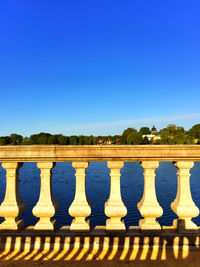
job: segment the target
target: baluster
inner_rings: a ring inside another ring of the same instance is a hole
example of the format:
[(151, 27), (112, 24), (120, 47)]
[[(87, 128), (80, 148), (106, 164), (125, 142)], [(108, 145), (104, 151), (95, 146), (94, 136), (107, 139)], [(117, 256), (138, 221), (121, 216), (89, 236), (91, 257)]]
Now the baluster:
[(190, 188), (190, 169), (194, 166), (194, 162), (190, 161), (178, 161), (174, 163), (174, 165), (178, 170), (177, 172), (178, 184), (177, 194), (175, 200), (171, 204), (171, 206), (172, 210), (176, 213), (179, 218), (173, 221), (173, 226), (178, 229), (183, 231), (186, 230), (198, 230), (198, 228), (196, 224), (191, 220), (192, 218), (198, 216), (199, 212), (198, 208), (194, 203), (192, 199)]
[(159, 204), (157, 200), (155, 188), (155, 169), (159, 167), (159, 162), (155, 161), (144, 161), (140, 163), (144, 170), (144, 191), (143, 196), (141, 200), (137, 205), (139, 211), (144, 218), (139, 221), (139, 228), (143, 230), (158, 230), (162, 228), (156, 220), (156, 218), (162, 216), (163, 212), (163, 211)]
[(1, 205), (0, 208), (0, 216), (5, 218), (4, 222), (0, 224), (0, 230), (18, 230), (18, 231), (24, 226), (23, 220), (18, 219), (18, 215), (23, 212), (26, 206), (22, 201), (20, 198), (18, 184), (19, 168), (22, 167), (23, 163), (11, 162), (10, 163), (6, 162), (7, 163), (2, 163), (2, 167), (6, 170), (6, 191), (4, 200)]
[(33, 209), (33, 213), (35, 216), (40, 218), (39, 220), (34, 227), (34, 230), (54, 230), (56, 225), (56, 220), (54, 220), (50, 217), (54, 216), (56, 210), (57, 210), (58, 206), (52, 195), (52, 169), (55, 165), (55, 163), (51, 162), (39, 162), (38, 161), (37, 166), (41, 171), (40, 178), (41, 176), (40, 196), (38, 201), (36, 205)]
[(86, 169), (89, 165), (88, 162), (73, 162), (72, 165), (75, 168), (76, 172), (75, 177), (76, 175), (76, 184), (75, 197), (69, 209), (69, 214), (73, 217), (75, 217), (72, 222), (70, 228), (70, 230), (75, 231), (89, 231), (90, 229), (89, 220), (86, 221), (85, 218), (89, 216), (91, 212), (91, 208), (89, 204), (88, 204), (85, 187), (85, 181)]
[(109, 198), (105, 204), (105, 215), (111, 218), (106, 221), (106, 230), (125, 230), (126, 228), (123, 220), (122, 222), (121, 219), (122, 217), (126, 216), (127, 212), (126, 206), (124, 204), (121, 198), (120, 181), (120, 175), (121, 177), (120, 171), (123, 166), (124, 163), (120, 161), (111, 161), (107, 162), (107, 164), (108, 168), (112, 171), (110, 171), (111, 182), (110, 187), (110, 194)]

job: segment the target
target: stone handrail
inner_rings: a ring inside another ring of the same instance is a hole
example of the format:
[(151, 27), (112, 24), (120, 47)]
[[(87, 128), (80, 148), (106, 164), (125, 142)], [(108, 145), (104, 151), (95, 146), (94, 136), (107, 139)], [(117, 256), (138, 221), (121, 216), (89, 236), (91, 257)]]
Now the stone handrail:
[(143, 218), (139, 222), (139, 230), (161, 230), (161, 227), (155, 218), (162, 216), (163, 211), (157, 200), (155, 186), (155, 171), (159, 165), (159, 161), (172, 161), (177, 170), (178, 185), (176, 199), (172, 202), (171, 207), (178, 217), (173, 223), (174, 228), (181, 227), (182, 231), (197, 231), (198, 227), (191, 219), (199, 215), (199, 209), (193, 202), (190, 190), (190, 170), (193, 166), (195, 161), (200, 161), (200, 146), (194, 145), (152, 146), (154, 145), (132, 146), (113, 146), (109, 145), (105, 146), (51, 146), (43, 145), (37, 146), (0, 146), (0, 162), (2, 162), (2, 166), (6, 171), (6, 192), (4, 200), (0, 207), (0, 216), (6, 218), (0, 225), (0, 230), (15, 230), (19, 231), (23, 226), (23, 221), (18, 218), (19, 214), (24, 211), (25, 205), (20, 198), (18, 187), (18, 175), (19, 169), (23, 164), (23, 162), (37, 162), (37, 166), (41, 171), (41, 183), (40, 196), (36, 205), (33, 209), (33, 214), (40, 219), (34, 227), (35, 230), (55, 230), (55, 220), (51, 219), (54, 215), (58, 206), (53, 197), (51, 180), (52, 176), (52, 170), (57, 162), (72, 161), (72, 165), (76, 171), (76, 188), (75, 197), (69, 209), (69, 214), (74, 218), (70, 227), (70, 231), (90, 231), (89, 221), (85, 219), (90, 215), (92, 207), (91, 208), (86, 197), (85, 182), (86, 170), (90, 161), (107, 161), (107, 165), (110, 170), (111, 185), (109, 198), (105, 204), (105, 213), (108, 218), (106, 222), (106, 231), (118, 230), (123, 231), (127, 229), (122, 219), (127, 214), (127, 210), (121, 198), (120, 181), (120, 171), (125, 161), (139, 161), (144, 170), (144, 191), (142, 199), (137, 206)]
[(48, 161), (48, 160), (57, 162), (61, 161), (72, 161), (76, 160), (80, 161), (84, 160), (89, 161), (113, 161), (117, 160), (128, 161), (156, 160), (161, 161), (173, 161), (189, 159), (189, 160), (198, 161), (200, 160), (200, 146), (196, 145), (134, 145), (136, 146), (128, 145), (94, 145), (90, 146), (86, 145), (81, 146), (75, 146), (43, 145), (21, 146), (13, 146), (9, 145), (7, 146), (0, 146), (0, 162), (13, 162), (34, 162), (39, 160), (42, 161)]

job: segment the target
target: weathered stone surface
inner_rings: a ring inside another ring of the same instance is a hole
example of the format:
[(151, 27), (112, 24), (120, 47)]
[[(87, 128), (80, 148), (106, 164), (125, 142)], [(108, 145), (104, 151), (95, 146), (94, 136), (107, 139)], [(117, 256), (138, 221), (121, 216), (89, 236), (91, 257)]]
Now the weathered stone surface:
[(156, 218), (162, 216), (163, 212), (163, 211), (158, 202), (156, 197), (155, 184), (155, 169), (159, 167), (159, 162), (157, 161), (143, 161), (141, 164), (144, 170), (144, 191), (143, 196), (141, 200), (138, 204), (137, 206), (141, 214), (141, 215), (145, 218), (139, 221), (139, 225), (140, 229), (145, 230), (150, 230), (148, 229), (154, 230), (158, 230), (162, 228), (156, 220)]
[(108, 200), (105, 204), (105, 215), (111, 218), (106, 221), (106, 230), (126, 230), (125, 225), (123, 221), (120, 221), (122, 217), (126, 216), (127, 212), (127, 210), (121, 198), (120, 181), (120, 175), (121, 177), (120, 171), (123, 166), (123, 162), (119, 161), (115, 161), (113, 162), (111, 161), (107, 163), (108, 167), (111, 171), (110, 174), (111, 182), (110, 191), (110, 195)]
[(18, 215), (24, 211), (26, 205), (22, 201), (19, 194), (18, 181), (19, 172), (19, 168), (22, 167), (23, 163), (13, 162), (5, 162), (1, 165), (6, 171), (6, 192), (4, 200), (1, 205), (0, 208), (0, 216), (5, 218), (4, 222), (0, 224), (0, 230), (16, 230), (16, 231), (20, 230), (23, 226), (24, 225), (23, 220), (18, 219)]
[[(194, 165), (194, 163), (190, 161), (179, 161), (174, 163), (174, 165), (178, 170), (177, 174), (178, 182), (178, 186), (176, 198), (171, 204), (171, 207), (174, 212), (179, 216), (179, 220), (174, 220), (173, 224), (175, 228), (178, 228), (178, 225), (180, 225), (181, 231), (188, 230), (198, 230), (198, 229), (197, 225), (190, 219), (199, 215), (199, 210), (197, 206), (194, 203), (192, 199), (190, 188), (190, 170)], [(179, 222), (182, 221), (182, 223)]]
[(36, 230), (54, 230), (56, 221), (51, 219), (51, 217), (53, 217), (58, 206), (52, 195), (52, 169), (55, 165), (55, 163), (51, 162), (38, 162), (37, 165), (38, 167), (41, 171), (41, 183), (40, 194), (39, 199), (36, 205), (33, 209), (33, 213), (35, 216), (40, 218), (34, 228)]
[(113, 145), (73, 146), (45, 145), (21, 146), (12, 146), (0, 146), (0, 162), (7, 161), (21, 162), (28, 161), (54, 161), (52, 162), (61, 161), (111, 161), (115, 160), (130, 161), (145, 161), (143, 160), (172, 161), (186, 160), (199, 161), (200, 159), (200, 146), (196, 145), (134, 145), (136, 146), (128, 145)]
[(179, 217), (178, 221), (174, 221), (174, 228), (181, 228), (181, 231), (198, 230), (197, 226), (193, 223), (191, 219), (199, 214), (199, 210), (195, 205), (191, 196), (189, 178), (190, 176), (189, 171), (192, 167), (194, 161), (200, 161), (200, 146), (194, 145), (177, 145), (169, 146), (165, 145), (153, 146), (149, 145), (139, 146), (121, 146), (117, 145), (97, 146), (58, 146), (36, 145), (32, 146), (0, 146), (0, 161), (7, 172), (7, 183), (5, 199), (0, 207), (0, 216), (4, 217), (5, 221), (0, 225), (0, 229), (5, 230), (20, 230), (24, 223), (18, 219), (18, 215), (24, 210), (25, 206), (20, 199), (18, 189), (18, 170), (22, 162), (38, 162), (38, 166), (41, 170), (41, 187), (40, 198), (33, 210), (34, 215), (40, 218), (39, 222), (35, 225), (35, 230), (53, 230), (56, 223), (50, 219), (55, 213), (57, 205), (52, 195), (51, 182), (51, 170), (54, 166), (53, 162), (62, 161), (73, 161), (73, 166), (76, 170), (76, 191), (75, 198), (69, 210), (70, 215), (74, 217), (70, 230), (90, 231), (90, 227), (86, 219), (91, 213), (91, 208), (87, 200), (85, 189), (85, 171), (88, 166), (88, 161), (107, 161), (111, 172), (111, 185), (110, 196), (108, 200), (105, 204), (105, 213), (109, 218), (106, 223), (106, 230), (125, 230), (125, 224), (121, 219), (126, 215), (127, 210), (121, 198), (120, 187), (120, 171), (123, 166), (123, 161), (142, 161), (142, 166), (144, 169), (144, 192), (142, 200), (138, 203), (138, 207), (144, 219), (139, 222), (139, 228), (143, 230), (160, 230), (160, 225), (156, 222), (156, 218), (162, 215), (162, 209), (157, 201), (155, 191), (155, 170), (158, 166), (159, 161), (176, 161), (175, 165), (178, 170), (178, 185), (177, 196), (171, 206), (173, 210)]
[(89, 221), (86, 221), (85, 218), (89, 216), (91, 212), (91, 208), (89, 204), (88, 203), (85, 188), (85, 179), (86, 169), (88, 166), (88, 162), (73, 162), (72, 165), (75, 168), (76, 172), (75, 177), (76, 175), (76, 189), (74, 201), (72, 203), (69, 209), (69, 214), (73, 217), (75, 217), (72, 222), (70, 228), (71, 231), (89, 231), (90, 229)]

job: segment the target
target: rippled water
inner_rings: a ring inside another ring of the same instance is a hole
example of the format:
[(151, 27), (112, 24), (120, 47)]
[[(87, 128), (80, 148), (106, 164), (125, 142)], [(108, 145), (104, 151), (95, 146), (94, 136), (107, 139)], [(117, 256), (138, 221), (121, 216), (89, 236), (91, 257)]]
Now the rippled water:
[[(109, 196), (110, 178), (106, 162), (91, 162), (87, 170), (86, 181), (86, 186), (87, 196), (92, 206), (92, 212), (90, 218), (89, 216), (92, 225), (105, 225), (106, 217), (104, 213), (104, 204), (107, 200)], [(68, 213), (68, 210), (74, 198), (75, 190), (75, 171), (69, 161), (64, 163), (57, 163), (53, 171), (53, 176), (52, 180), (54, 197), (59, 204), (59, 208), (54, 216), (57, 220), (59, 225), (70, 225), (72, 218)], [(138, 162), (125, 162), (123, 169), (121, 171), (121, 188), (122, 198), (127, 208), (128, 212), (127, 216), (124, 219), (127, 226), (132, 225), (138, 225), (138, 222), (141, 217), (139, 212), (137, 209), (137, 204), (141, 199), (143, 192), (143, 170)], [(173, 220), (176, 216), (173, 212), (170, 207), (171, 202), (175, 199), (176, 195), (177, 185), (176, 169), (171, 162), (160, 162), (159, 168), (156, 171), (156, 188), (157, 198), (164, 211), (163, 216), (158, 219), (161, 225), (171, 225)], [(40, 170), (37, 168), (36, 163), (24, 163), (23, 167), (20, 169), (19, 180), (19, 187), (21, 199), (26, 203), (26, 209), (20, 216), (24, 221), (26, 225), (33, 225), (37, 222), (38, 218), (34, 217), (32, 213), (32, 209), (38, 201), (40, 186)], [(193, 199), (196, 205), (200, 208), (200, 162), (196, 162), (194, 167), (191, 170), (191, 190)], [(5, 170), (0, 166), (0, 203), (4, 199), (6, 183), (5, 176)], [(200, 215), (192, 220), (200, 226)]]

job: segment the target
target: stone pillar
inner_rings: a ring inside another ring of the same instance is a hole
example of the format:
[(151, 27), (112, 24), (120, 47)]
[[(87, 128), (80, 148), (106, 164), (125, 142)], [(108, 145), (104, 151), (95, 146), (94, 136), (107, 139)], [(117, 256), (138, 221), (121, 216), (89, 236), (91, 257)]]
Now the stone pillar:
[(73, 217), (75, 217), (72, 222), (70, 228), (71, 231), (89, 231), (90, 229), (89, 221), (86, 221), (85, 218), (89, 216), (91, 213), (91, 208), (87, 200), (85, 186), (85, 181), (86, 169), (89, 165), (88, 162), (73, 162), (72, 165), (75, 168), (76, 172), (75, 177), (76, 175), (76, 188), (74, 201), (72, 203), (69, 209), (69, 214)]
[(144, 191), (143, 196), (141, 200), (137, 205), (139, 211), (144, 218), (139, 221), (139, 228), (142, 230), (158, 230), (162, 228), (156, 220), (156, 218), (162, 216), (163, 212), (163, 211), (159, 204), (157, 200), (155, 188), (155, 169), (159, 167), (159, 162), (157, 161), (144, 161), (140, 163), (144, 170)]
[(106, 221), (106, 230), (125, 230), (126, 228), (124, 222), (120, 219), (125, 216), (126, 216), (127, 212), (127, 210), (121, 198), (120, 181), (120, 175), (121, 177), (120, 171), (123, 166), (124, 163), (121, 161), (111, 161), (107, 162), (107, 167), (111, 170), (110, 174), (111, 180), (110, 190), (110, 194), (109, 198), (105, 204), (105, 215), (111, 218)]
[(57, 211), (58, 206), (53, 197), (52, 192), (52, 169), (55, 165), (55, 163), (51, 162), (39, 162), (38, 161), (37, 166), (41, 171), (41, 175), (40, 173), (41, 179), (40, 194), (39, 199), (36, 205), (33, 209), (33, 213), (35, 216), (40, 218), (39, 220), (34, 227), (34, 230), (54, 230), (56, 222), (56, 221), (51, 219), (52, 216), (54, 216), (56, 209)]
[(174, 163), (174, 166), (178, 169), (177, 174), (178, 182), (178, 186), (176, 198), (171, 204), (171, 206), (172, 210), (176, 213), (179, 218), (178, 220), (174, 220), (172, 225), (176, 228), (181, 228), (182, 231), (187, 230), (196, 230), (198, 229), (197, 225), (193, 222), (191, 221), (192, 217), (195, 217), (199, 215), (199, 210), (197, 206), (196, 207), (194, 203), (191, 196), (190, 185), (190, 170), (194, 165), (195, 164), (191, 161), (178, 161)]
[(18, 182), (19, 168), (22, 167), (23, 163), (11, 162), (5, 162), (7, 163), (2, 163), (2, 167), (6, 170), (6, 191), (4, 200), (1, 205), (0, 208), (0, 216), (5, 218), (5, 221), (0, 224), (0, 230), (20, 230), (23, 226), (23, 220), (18, 219), (18, 215), (24, 211), (25, 207), (25, 205), (20, 198), (19, 193)]

